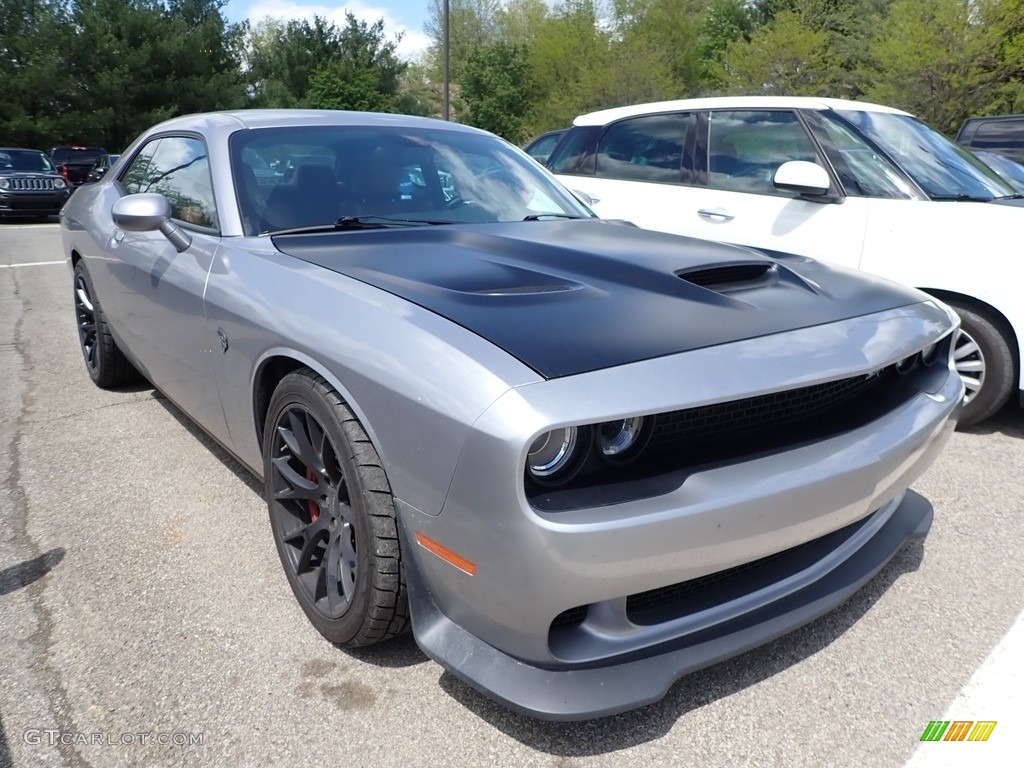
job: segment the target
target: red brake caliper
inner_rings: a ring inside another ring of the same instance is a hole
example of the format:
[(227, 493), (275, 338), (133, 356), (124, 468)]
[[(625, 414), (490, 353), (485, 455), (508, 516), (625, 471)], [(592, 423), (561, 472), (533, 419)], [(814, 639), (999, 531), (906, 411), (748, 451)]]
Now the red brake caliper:
[[(311, 499), (307, 499), (307, 507), (310, 517), (310, 522), (315, 522), (318, 520), (320, 513), (320, 508), (318, 503)], [(317, 483), (318, 479), (312, 469), (307, 468), (306, 473), (306, 478), (312, 482)]]

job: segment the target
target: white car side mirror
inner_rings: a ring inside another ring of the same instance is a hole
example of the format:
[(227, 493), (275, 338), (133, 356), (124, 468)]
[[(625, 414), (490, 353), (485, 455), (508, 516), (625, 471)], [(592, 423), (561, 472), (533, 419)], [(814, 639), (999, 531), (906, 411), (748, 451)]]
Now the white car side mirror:
[(826, 170), (815, 163), (806, 161), (789, 161), (784, 163), (776, 170), (773, 181), (775, 187), (807, 195), (826, 195), (831, 185), (829, 176)]

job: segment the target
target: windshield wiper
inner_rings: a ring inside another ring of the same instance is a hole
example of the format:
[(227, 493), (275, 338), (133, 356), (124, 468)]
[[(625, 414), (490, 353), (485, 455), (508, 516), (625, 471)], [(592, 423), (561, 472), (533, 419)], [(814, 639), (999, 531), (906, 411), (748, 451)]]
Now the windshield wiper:
[(381, 228), (392, 226), (444, 225), (454, 223), (450, 221), (419, 219), (408, 219), (377, 215), (370, 215), (366, 216), (342, 216), (335, 222), (334, 229), (356, 229)]
[(989, 202), (994, 198), (990, 197), (976, 196), (965, 193), (961, 193), (957, 194), (951, 194), (947, 195), (935, 194), (930, 195), (931, 199), (937, 201), (959, 201), (982, 202)]
[(560, 213), (536, 213), (524, 216), (523, 221), (538, 221), (550, 218), (565, 219), (580, 219), (585, 217), (570, 214)]
[(406, 219), (370, 215), (372, 216), (342, 216), (335, 223), (285, 229), (268, 232), (272, 235), (282, 235), (375, 229), (394, 227), (452, 224), (451, 221)]

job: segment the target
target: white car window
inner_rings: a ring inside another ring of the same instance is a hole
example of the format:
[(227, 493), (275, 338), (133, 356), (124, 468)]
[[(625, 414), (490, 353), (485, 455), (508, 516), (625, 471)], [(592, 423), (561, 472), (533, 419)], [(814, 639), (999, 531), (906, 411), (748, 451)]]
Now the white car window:
[(775, 172), (784, 162), (795, 160), (819, 162), (812, 142), (795, 114), (788, 111), (713, 111), (710, 116), (708, 150), (709, 187), (731, 191), (788, 196), (795, 194), (775, 188), (772, 182)]
[(681, 178), (681, 168), (684, 142), (689, 118), (688, 114), (677, 113), (639, 117), (621, 121), (610, 126), (599, 141), (595, 173), (598, 177), (659, 182), (679, 182)]
[(916, 197), (912, 186), (889, 160), (879, 153), (852, 130), (827, 113), (822, 113), (822, 126), (835, 148), (837, 157), (833, 158), (836, 171), (846, 195), (893, 199), (912, 199)]

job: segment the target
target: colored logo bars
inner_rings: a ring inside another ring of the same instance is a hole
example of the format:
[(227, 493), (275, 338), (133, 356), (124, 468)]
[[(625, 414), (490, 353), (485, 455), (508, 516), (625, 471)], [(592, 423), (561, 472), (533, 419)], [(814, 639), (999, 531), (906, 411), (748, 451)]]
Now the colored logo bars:
[(930, 721), (921, 736), (920, 741), (987, 741), (996, 726), (997, 721)]

